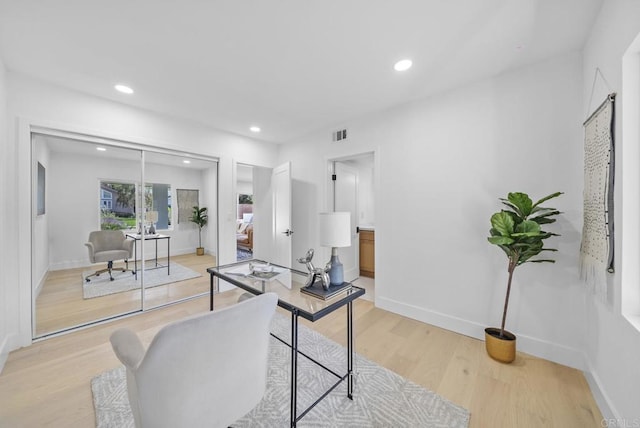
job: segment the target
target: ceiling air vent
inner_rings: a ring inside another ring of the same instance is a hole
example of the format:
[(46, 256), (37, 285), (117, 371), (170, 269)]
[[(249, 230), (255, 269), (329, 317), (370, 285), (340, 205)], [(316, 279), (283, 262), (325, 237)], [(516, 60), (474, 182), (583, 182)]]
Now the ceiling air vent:
[(339, 141), (344, 140), (347, 138), (347, 130), (345, 129), (341, 129), (343, 130), (334, 131), (332, 134), (332, 141), (335, 142)]

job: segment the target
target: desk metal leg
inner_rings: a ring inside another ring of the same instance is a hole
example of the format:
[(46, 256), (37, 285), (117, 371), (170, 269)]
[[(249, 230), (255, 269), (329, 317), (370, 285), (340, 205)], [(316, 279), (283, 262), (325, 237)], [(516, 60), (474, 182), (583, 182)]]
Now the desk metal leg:
[(137, 266), (137, 240), (134, 239), (134, 272), (136, 280), (137, 280), (137, 271), (138, 273)]
[(170, 238), (167, 238), (167, 250), (168, 248), (167, 257), (167, 272), (169, 276), (170, 274)]
[(291, 317), (291, 426), (296, 427), (297, 411), (297, 356), (298, 352), (297, 348), (298, 344), (298, 314), (296, 310), (293, 310)]
[(214, 307), (214, 275), (210, 275), (210, 311), (213, 311)]
[(352, 302), (347, 303), (347, 345), (348, 374), (347, 383), (348, 389), (348, 398), (352, 400), (353, 398), (353, 313)]

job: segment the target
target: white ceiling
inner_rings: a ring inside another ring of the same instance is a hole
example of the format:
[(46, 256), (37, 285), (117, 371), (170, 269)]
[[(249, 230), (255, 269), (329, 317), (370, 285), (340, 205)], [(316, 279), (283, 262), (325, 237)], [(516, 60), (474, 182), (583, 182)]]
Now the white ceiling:
[[(197, 0), (112, 0), (108, 1), (80, 0), (37, 1), (33, 0), (0, 0), (0, 54), (7, 69), (105, 98), (193, 120), (228, 131), (278, 143), (293, 141), (304, 134), (322, 130), (330, 131), (348, 123), (350, 119), (582, 47), (603, 0)], [(415, 66), (405, 73), (394, 72), (392, 63), (407, 56), (412, 59)], [(135, 94), (128, 96), (113, 91), (114, 83), (126, 83), (134, 88)], [(260, 134), (252, 134), (248, 128), (254, 124), (263, 128)]]

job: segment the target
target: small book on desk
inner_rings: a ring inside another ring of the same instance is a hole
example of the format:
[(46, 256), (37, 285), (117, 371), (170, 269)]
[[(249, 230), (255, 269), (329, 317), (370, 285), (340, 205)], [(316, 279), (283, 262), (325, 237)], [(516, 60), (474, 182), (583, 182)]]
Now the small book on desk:
[(300, 290), (301, 292), (315, 297), (323, 300), (327, 300), (352, 288), (352, 284), (348, 282), (344, 282), (340, 285), (330, 285), (329, 289), (325, 290), (322, 286), (322, 281), (315, 281), (314, 283), (306, 287), (302, 287)]

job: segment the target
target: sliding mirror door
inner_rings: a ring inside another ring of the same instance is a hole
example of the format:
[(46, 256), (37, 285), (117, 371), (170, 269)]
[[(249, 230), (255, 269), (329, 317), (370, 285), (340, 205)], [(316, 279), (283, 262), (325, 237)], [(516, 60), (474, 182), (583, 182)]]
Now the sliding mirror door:
[[(208, 160), (163, 153), (145, 152), (145, 180), (144, 189), (146, 214), (143, 226), (147, 233), (144, 240), (135, 240), (139, 257), (141, 257), (140, 250), (144, 241), (144, 278), (145, 299), (144, 309), (155, 307), (209, 293), (209, 277), (206, 269), (216, 265), (217, 239), (217, 162)], [(201, 228), (192, 221), (194, 206), (207, 209), (202, 214), (207, 216), (207, 223)], [(203, 249), (198, 253), (197, 248)]]
[(133, 262), (126, 251), (117, 251), (112, 258), (97, 253), (106, 246), (114, 244), (113, 236), (107, 237), (102, 231), (121, 231), (121, 248), (126, 248), (124, 234), (135, 232), (139, 207), (137, 187), (142, 177), (142, 151), (38, 134), (32, 134), (32, 256), (33, 336), (37, 338), (86, 324), (141, 310), (142, 304), (140, 287), (133, 272)]

